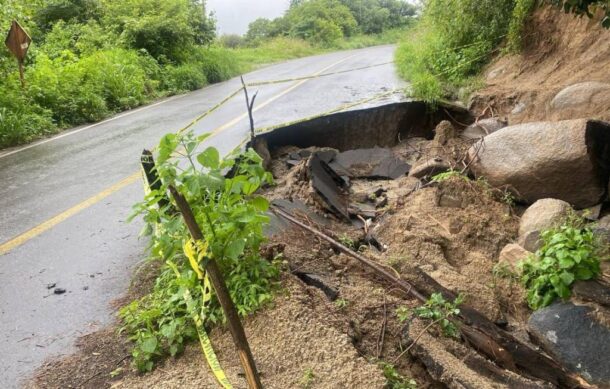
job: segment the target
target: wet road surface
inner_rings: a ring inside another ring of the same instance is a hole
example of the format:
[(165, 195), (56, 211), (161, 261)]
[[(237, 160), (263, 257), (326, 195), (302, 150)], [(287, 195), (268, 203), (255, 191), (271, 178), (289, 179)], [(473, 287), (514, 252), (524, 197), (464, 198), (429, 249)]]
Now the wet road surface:
[[(142, 183), (138, 178), (139, 156), (143, 148), (152, 148), (165, 133), (177, 131), (241, 86), (237, 78), (184, 95), (177, 96), (122, 114), (100, 123), (75, 129), (50, 139), (17, 149), (0, 151), (0, 297), (0, 388), (14, 388), (46, 359), (74, 351), (74, 342), (78, 337), (101, 328), (113, 320), (113, 312), (109, 302), (121, 296), (128, 286), (134, 265), (145, 258), (145, 241), (138, 238), (141, 222), (125, 223), (132, 205), (143, 196)], [(393, 64), (317, 78), (250, 88), (259, 91), (254, 118), (258, 129), (318, 114), (393, 89), (402, 89), (406, 85), (397, 77)], [(282, 79), (334, 72), (393, 61), (393, 45), (333, 53), (284, 62), (245, 75), (246, 82)], [(240, 94), (194, 126), (195, 133), (215, 132), (207, 142), (225, 153), (237, 146), (249, 134), (244, 97)], [(48, 287), (54, 285), (67, 291), (57, 296)]]

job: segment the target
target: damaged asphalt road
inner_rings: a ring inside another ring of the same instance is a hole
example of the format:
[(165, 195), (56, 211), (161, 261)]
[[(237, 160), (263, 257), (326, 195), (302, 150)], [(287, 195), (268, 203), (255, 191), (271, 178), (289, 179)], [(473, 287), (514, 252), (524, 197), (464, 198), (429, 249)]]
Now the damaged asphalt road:
[[(239, 87), (239, 79), (233, 79), (189, 94), (173, 97), (143, 108), (124, 113), (96, 125), (83, 127), (23, 148), (0, 152), (0, 277), (0, 388), (14, 388), (48, 357), (72, 351), (75, 338), (100, 328), (112, 320), (111, 301), (121, 296), (127, 287), (134, 267), (143, 257), (145, 242), (138, 239), (141, 222), (125, 223), (132, 204), (142, 198), (142, 185), (137, 177), (141, 149), (153, 147), (161, 136), (184, 126)], [(255, 119), (257, 128), (275, 125), (324, 112), (378, 93), (405, 86), (395, 73), (393, 65), (387, 65), (315, 79), (259, 87)], [(244, 76), (247, 82), (305, 76), (319, 72), (339, 71), (387, 62), (393, 59), (393, 45), (299, 59), (268, 67)], [(248, 124), (243, 99), (237, 97), (195, 126), (196, 133), (214, 132), (208, 143), (226, 153), (239, 144), (247, 133)], [(54, 294), (55, 287), (66, 293)]]

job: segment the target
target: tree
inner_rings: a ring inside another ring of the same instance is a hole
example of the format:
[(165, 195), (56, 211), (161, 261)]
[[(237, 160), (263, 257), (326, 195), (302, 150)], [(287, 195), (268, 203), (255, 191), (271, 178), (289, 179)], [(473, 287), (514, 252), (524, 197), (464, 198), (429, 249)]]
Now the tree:
[(337, 0), (311, 0), (306, 1), (299, 5), (289, 9), (284, 17), (290, 26), (289, 35), (300, 38), (312, 41), (321, 41), (325, 43), (329, 43), (344, 36), (350, 36), (357, 31), (357, 23), (349, 8), (342, 4)]
[(150, 55), (161, 62), (179, 63), (184, 61), (193, 45), (203, 45), (212, 41), (215, 35), (215, 21), (206, 14), (205, 8), (199, 0), (129, 0), (125, 1), (103, 0), (106, 10), (103, 21), (105, 25), (111, 27), (121, 38), (126, 45), (133, 48), (146, 50)]
[(401, 27), (409, 23), (410, 19), (416, 15), (417, 7), (403, 0), (341, 0), (341, 3), (348, 7), (356, 20), (358, 24), (360, 31), (366, 34), (380, 33), (386, 29)]
[(271, 20), (264, 18), (259, 18), (249, 24), (247, 33), (246, 34), (246, 41), (249, 43), (257, 43), (267, 38), (271, 37), (272, 28), (272, 24)]

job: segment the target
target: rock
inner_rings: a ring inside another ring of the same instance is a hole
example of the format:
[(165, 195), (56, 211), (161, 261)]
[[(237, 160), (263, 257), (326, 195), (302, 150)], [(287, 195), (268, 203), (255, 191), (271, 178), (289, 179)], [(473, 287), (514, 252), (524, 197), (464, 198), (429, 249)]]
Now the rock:
[(543, 243), (540, 237), (540, 231), (532, 231), (520, 236), (517, 243), (526, 250), (531, 252), (535, 252), (541, 248)]
[(427, 177), (431, 177), (437, 174), (445, 172), (450, 170), (451, 166), (446, 161), (439, 157), (435, 157), (425, 160), (421, 160), (416, 163), (411, 169), (409, 173), (410, 177), (420, 178)]
[(501, 66), (497, 68), (490, 71), (487, 76), (487, 80), (492, 80), (505, 72), (505, 66)]
[(592, 221), (597, 221), (600, 217), (603, 204), (598, 204), (598, 205), (581, 210), (579, 214), (587, 220)]
[(593, 206), (601, 202), (604, 198), (608, 183), (608, 172), (602, 167), (610, 164), (610, 123), (583, 119), (564, 121), (530, 123), (507, 127), (488, 136), (471, 147), (469, 151), (470, 169), (478, 177), (484, 177), (492, 186), (510, 189), (518, 200), (531, 203), (544, 198), (554, 198), (566, 201), (579, 209)]
[(594, 234), (598, 237), (604, 242), (610, 245), (610, 215), (606, 215), (597, 221), (593, 226), (593, 230)]
[(558, 110), (576, 107), (588, 104), (606, 101), (610, 99), (610, 84), (593, 81), (579, 83), (569, 86), (560, 91), (553, 99), (550, 105), (553, 110)]
[(610, 330), (595, 320), (591, 314), (593, 309), (586, 306), (577, 306), (571, 303), (557, 303), (533, 313), (528, 322), (529, 332), (542, 346), (546, 351), (570, 370), (580, 375), (590, 383), (605, 387), (610, 386), (610, 352)]
[(518, 102), (514, 107), (512, 111), (511, 110), (511, 114), (516, 115), (520, 114), (525, 111), (525, 110), (527, 106), (526, 104), (522, 102)]
[(517, 270), (517, 264), (521, 261), (525, 259), (532, 254), (531, 252), (526, 250), (517, 244), (512, 243), (505, 246), (502, 250), (499, 256), (499, 263), (505, 263), (513, 270)]
[(259, 137), (255, 137), (253, 141), (253, 147), (256, 152), (263, 160), (263, 166), (267, 171), (271, 164), (271, 156), (268, 145), (267, 140), (264, 138)]
[(440, 207), (461, 208), (463, 207), (463, 199), (458, 196), (453, 195), (449, 194), (441, 194), (439, 199), (439, 203), (438, 203)]
[(544, 199), (538, 200), (525, 211), (521, 218), (519, 229), (519, 235), (521, 236), (533, 231), (542, 231), (558, 225), (562, 223), (572, 210), (570, 204), (564, 201), (555, 199), (548, 198)]
[(469, 126), (465, 129), (461, 135), (462, 138), (471, 139), (478, 139), (482, 138), (503, 128), (507, 126), (508, 122), (499, 118), (488, 118), (479, 121)]
[(607, 307), (610, 307), (610, 288), (599, 282), (593, 280), (591, 281), (578, 281), (573, 284), (572, 288), (572, 292), (574, 296), (582, 300), (587, 301), (594, 302)]
[(451, 123), (447, 120), (443, 120), (436, 126), (435, 130), (435, 134), (434, 141), (444, 146), (448, 141), (448, 140), (456, 138), (457, 134), (455, 129)]

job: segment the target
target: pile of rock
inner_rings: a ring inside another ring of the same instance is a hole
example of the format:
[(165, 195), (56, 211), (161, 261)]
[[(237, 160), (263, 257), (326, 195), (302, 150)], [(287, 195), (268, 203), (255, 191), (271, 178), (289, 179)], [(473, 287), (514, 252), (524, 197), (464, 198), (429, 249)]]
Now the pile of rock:
[[(517, 264), (541, 248), (541, 231), (558, 226), (578, 210), (595, 222), (592, 226), (597, 237), (610, 247), (610, 215), (607, 204), (610, 187), (610, 123), (584, 119), (555, 122), (530, 123), (505, 127), (501, 120), (488, 120), (489, 130), (479, 124), (467, 128), (461, 136), (470, 139), (478, 139), (469, 151), (470, 172), (477, 178), (484, 178), (494, 187), (509, 191), (522, 203), (531, 204), (522, 215), (517, 242), (509, 244), (501, 251), (499, 261), (518, 273)], [(579, 282), (573, 285), (573, 301), (556, 303), (533, 313), (528, 321), (528, 330), (532, 338), (547, 352), (571, 371), (580, 375), (593, 384), (610, 388), (610, 353), (594, 351), (610, 349), (610, 328), (607, 321), (610, 304), (610, 287), (602, 280)], [(557, 99), (554, 105), (561, 105), (561, 99)]]

